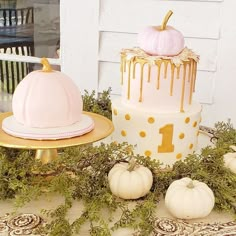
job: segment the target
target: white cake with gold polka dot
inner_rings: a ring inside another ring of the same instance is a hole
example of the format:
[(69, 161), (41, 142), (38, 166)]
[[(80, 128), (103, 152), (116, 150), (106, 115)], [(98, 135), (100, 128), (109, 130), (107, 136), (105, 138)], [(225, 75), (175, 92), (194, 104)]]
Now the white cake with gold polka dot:
[(162, 163), (170, 165), (192, 153), (196, 150), (199, 132), (199, 125), (201, 117), (201, 105), (192, 99), (195, 87), (198, 57), (195, 53), (188, 48), (184, 47), (179, 54), (173, 56), (163, 55), (150, 55), (140, 48), (127, 49), (121, 50), (121, 81), (122, 93), (120, 98), (112, 101), (112, 118), (115, 129), (112, 136), (113, 140), (120, 143), (127, 142), (134, 146), (134, 152), (148, 157), (160, 160)]

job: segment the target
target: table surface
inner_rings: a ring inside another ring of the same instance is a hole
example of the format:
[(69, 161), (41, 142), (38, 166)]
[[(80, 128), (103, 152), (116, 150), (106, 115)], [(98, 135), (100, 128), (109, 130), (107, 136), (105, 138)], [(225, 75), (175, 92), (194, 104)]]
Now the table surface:
[[(180, 220), (172, 217), (165, 207), (163, 199), (157, 206), (154, 223), (155, 232), (149, 236), (167, 235), (172, 236), (191, 236), (203, 235), (210, 236), (223, 236), (236, 235), (236, 223), (231, 215), (224, 213), (219, 213), (212, 211), (209, 216), (201, 219), (193, 220)], [(44, 209), (48, 210), (53, 209), (64, 203), (64, 197), (54, 194), (50, 194), (48, 195), (42, 196), (37, 199), (30, 202), (18, 210), (17, 214), (13, 216), (4, 214), (11, 213), (14, 209), (13, 200), (0, 201), (1, 212), (0, 219), (1, 226), (6, 225), (5, 230), (9, 232), (9, 235), (15, 235), (13, 230), (20, 229), (22, 234), (16, 234), (24, 236), (24, 229), (29, 231), (28, 233), (40, 226), (46, 221), (51, 221), (40, 211)], [(71, 223), (78, 218), (83, 212), (84, 207), (82, 202), (74, 200), (72, 207), (68, 213), (67, 217)], [(130, 236), (134, 233), (134, 229), (125, 228), (116, 230), (112, 234), (112, 236)], [(89, 232), (90, 226), (88, 222), (82, 225), (81, 231), (75, 236), (90, 236)], [(116, 211), (113, 215), (112, 221), (109, 222), (109, 228), (121, 217), (121, 211)], [(128, 206), (132, 209), (137, 202), (131, 201)], [(105, 210), (101, 217), (107, 220), (108, 216)], [(4, 226), (0, 230), (0, 236), (4, 231)], [(29, 235), (34, 235), (33, 233)]]

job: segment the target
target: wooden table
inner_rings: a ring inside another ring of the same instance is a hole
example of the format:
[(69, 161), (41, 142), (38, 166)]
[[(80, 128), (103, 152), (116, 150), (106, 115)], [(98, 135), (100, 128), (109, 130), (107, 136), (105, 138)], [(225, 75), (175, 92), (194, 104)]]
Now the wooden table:
[(0, 48), (8, 48), (22, 46), (34, 45), (34, 24), (27, 24), (23, 25), (17, 25), (0, 27)]
[(32, 23), (28, 24), (18, 25), (6, 26), (0, 27), (0, 37), (32, 37), (33, 39), (34, 33), (34, 24)]

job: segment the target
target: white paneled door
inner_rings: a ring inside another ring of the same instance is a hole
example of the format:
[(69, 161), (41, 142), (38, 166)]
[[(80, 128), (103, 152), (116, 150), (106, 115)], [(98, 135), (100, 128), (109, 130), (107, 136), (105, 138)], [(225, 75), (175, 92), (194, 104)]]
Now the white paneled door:
[(236, 0), (177, 0), (173, 1), (169, 0), (91, 0), (83, 1), (71, 0), (70, 4), (64, 0), (61, 5), (62, 19), (62, 31), (63, 51), (62, 66), (64, 71), (69, 73), (74, 77), (81, 88), (89, 90), (92, 89), (101, 92), (111, 87), (112, 89), (112, 94), (120, 95), (120, 74), (119, 70), (120, 50), (126, 48), (137, 46), (137, 33), (148, 25), (159, 25), (167, 11), (171, 9), (174, 13), (169, 22), (169, 24), (180, 30), (184, 34), (186, 45), (200, 55), (200, 62), (198, 66), (198, 71), (196, 89), (194, 98), (203, 104), (202, 121), (203, 125), (213, 126), (218, 121), (227, 121), (229, 118), (236, 126), (236, 110), (234, 104), (236, 100), (236, 92), (234, 92), (236, 85), (235, 75), (236, 73), (236, 67), (233, 58), (236, 53), (236, 48), (235, 44), (236, 38), (236, 15), (233, 13), (236, 8)]
[(235, 78), (236, 72), (236, 68), (234, 60), (234, 55), (236, 55), (236, 17), (235, 13), (236, 5), (236, 0), (118, 0), (69, 0), (71, 1), (61, 0), (60, 5), (61, 57), (60, 61), (62, 70), (70, 76), (77, 84), (83, 93), (84, 90), (100, 92), (112, 87), (112, 94), (116, 95), (120, 95), (120, 89), (119, 54), (121, 49), (137, 46), (137, 33), (148, 25), (159, 25), (167, 11), (171, 9), (174, 13), (168, 23), (182, 32), (185, 38), (186, 46), (190, 48), (200, 55), (200, 62), (198, 67), (198, 71), (195, 98), (203, 104), (202, 121), (203, 125), (213, 126), (215, 122), (231, 120), (236, 126), (236, 111), (235, 107), (236, 97), (236, 82)]

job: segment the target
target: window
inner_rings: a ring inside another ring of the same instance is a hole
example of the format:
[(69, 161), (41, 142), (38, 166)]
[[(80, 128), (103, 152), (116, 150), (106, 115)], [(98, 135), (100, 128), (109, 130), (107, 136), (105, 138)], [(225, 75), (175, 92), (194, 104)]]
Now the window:
[[(16, 86), (24, 77), (29, 72), (38, 68), (39, 64), (38, 63), (42, 57), (52, 58), (51, 62), (56, 69), (60, 69), (59, 51), (60, 41), (60, 0), (0, 0), (0, 90), (1, 98), (5, 94), (9, 95), (13, 93)], [(5, 99), (0, 98), (0, 101)]]

